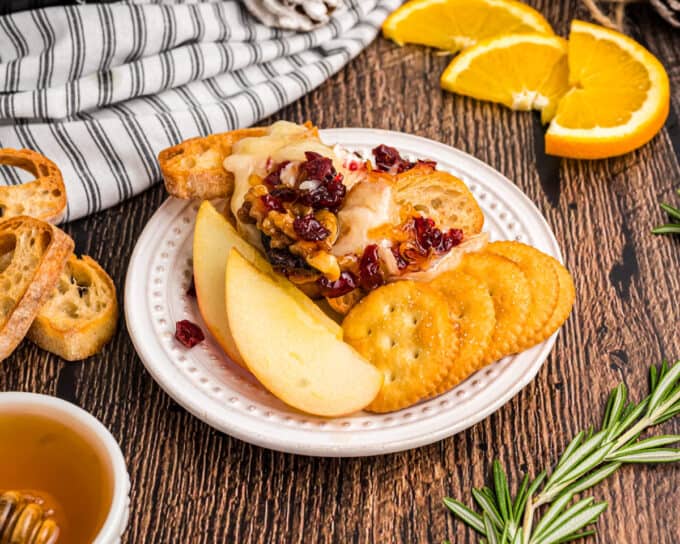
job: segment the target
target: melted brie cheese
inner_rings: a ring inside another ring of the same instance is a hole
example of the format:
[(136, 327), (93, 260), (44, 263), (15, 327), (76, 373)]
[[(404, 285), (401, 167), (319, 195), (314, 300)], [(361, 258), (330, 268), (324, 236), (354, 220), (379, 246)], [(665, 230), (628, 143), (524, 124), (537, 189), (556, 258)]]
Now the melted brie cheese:
[[(305, 152), (311, 151), (332, 159), (337, 171), (344, 171), (342, 160), (335, 155), (332, 148), (324, 144), (307, 127), (284, 121), (279, 121), (270, 126), (266, 135), (257, 137), (245, 138), (235, 143), (232, 148), (232, 154), (225, 158), (223, 167), (234, 175), (234, 189), (229, 206), (237, 222), (238, 231), (252, 244), (261, 247), (259, 232), (254, 225), (245, 224), (238, 220), (237, 212), (241, 207), (250, 188), (267, 174), (267, 169), (270, 165), (286, 161), (299, 162), (306, 160)], [(286, 184), (290, 184), (294, 168), (286, 167), (282, 173), (282, 179)]]
[(453, 248), (447, 253), (432, 262), (430, 266), (426, 269), (407, 273), (395, 278), (388, 279), (388, 281), (394, 281), (402, 279), (428, 282), (433, 280), (438, 276), (447, 271), (452, 270), (458, 267), (465, 253), (482, 251), (488, 243), (488, 233), (481, 233), (471, 237), (459, 245)]
[(381, 244), (382, 239), (374, 239), (371, 235), (371, 231), (386, 224), (399, 224), (399, 212), (393, 196), (393, 184), (385, 179), (379, 179), (375, 181), (368, 181), (357, 183), (348, 194), (342, 208), (338, 214), (338, 221), (340, 232), (338, 239), (332, 249), (332, 253), (336, 256), (341, 256), (352, 253), (361, 255), (365, 247), (372, 244)]
[(293, 163), (282, 170), (281, 179), (285, 185), (295, 184), (298, 164), (306, 160), (305, 153), (310, 151), (331, 159), (336, 170), (343, 174), (343, 181), (348, 191), (345, 201), (337, 216), (340, 233), (330, 253), (337, 257), (352, 254), (361, 255), (368, 244), (377, 244), (381, 260), (387, 269), (388, 281), (407, 279), (429, 281), (444, 272), (458, 266), (463, 255), (468, 252), (481, 250), (489, 242), (486, 233), (472, 237), (446, 254), (433, 260), (427, 270), (402, 274), (390, 249), (393, 242), (380, 235), (383, 225), (399, 225), (400, 219), (399, 206), (395, 203), (393, 183), (389, 178), (370, 178), (359, 158), (338, 146), (332, 148), (324, 144), (306, 127), (292, 123), (282, 121), (272, 124), (265, 136), (246, 138), (234, 144), (231, 155), (224, 160), (224, 168), (234, 175), (234, 191), (229, 204), (231, 211), (237, 219), (239, 233), (249, 242), (262, 250), (260, 233), (256, 226), (239, 222), (237, 213), (251, 187), (265, 177), (272, 165), (287, 161)]

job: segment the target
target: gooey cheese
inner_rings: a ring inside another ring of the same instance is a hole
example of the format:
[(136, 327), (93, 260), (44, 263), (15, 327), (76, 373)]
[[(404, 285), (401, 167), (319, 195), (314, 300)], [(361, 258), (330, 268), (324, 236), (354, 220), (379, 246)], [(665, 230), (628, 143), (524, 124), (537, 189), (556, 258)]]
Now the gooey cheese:
[(333, 255), (338, 257), (352, 253), (361, 255), (365, 247), (372, 244), (380, 245), (384, 240), (372, 237), (371, 232), (386, 224), (396, 225), (399, 221), (399, 209), (394, 200), (393, 189), (393, 184), (383, 178), (375, 181), (368, 180), (356, 184), (348, 194), (342, 208), (338, 214), (338, 219), (340, 234), (332, 250)]
[[(234, 190), (229, 206), (237, 221), (238, 232), (251, 244), (262, 249), (261, 236), (256, 226), (239, 222), (237, 213), (251, 187), (267, 175), (267, 169), (273, 165), (284, 161), (299, 162), (306, 160), (305, 152), (311, 151), (331, 159), (337, 171), (343, 174), (343, 180), (348, 192), (344, 204), (338, 214), (339, 236), (331, 251), (335, 257), (351, 254), (361, 255), (367, 245), (378, 244), (381, 259), (386, 266), (389, 280), (408, 279), (427, 281), (446, 271), (457, 267), (463, 254), (469, 251), (480, 251), (487, 243), (487, 235), (479, 235), (468, 240), (448, 253), (434, 260), (428, 269), (402, 275), (390, 250), (393, 241), (378, 237), (379, 228), (385, 225), (398, 225), (400, 221), (399, 206), (395, 203), (393, 183), (386, 179), (370, 179), (363, 168), (349, 170), (350, 163), (360, 164), (359, 159), (339, 146), (330, 147), (322, 143), (313, 131), (304, 126), (280, 120), (270, 126), (265, 136), (246, 138), (234, 144), (231, 155), (224, 160), (224, 168), (234, 175)], [(287, 168), (282, 174), (282, 178), (293, 175), (293, 169)]]
[[(311, 151), (332, 159), (336, 170), (345, 171), (342, 160), (335, 155), (332, 148), (322, 143), (313, 131), (304, 126), (280, 120), (270, 126), (265, 136), (246, 138), (235, 143), (232, 149), (232, 154), (225, 158), (223, 167), (234, 175), (234, 190), (230, 203), (230, 208), (235, 218), (250, 188), (266, 175), (268, 165), (287, 161), (305, 161), (305, 152)], [(261, 248), (260, 234), (255, 226), (243, 223), (237, 219), (237, 227), (240, 234), (255, 246)]]

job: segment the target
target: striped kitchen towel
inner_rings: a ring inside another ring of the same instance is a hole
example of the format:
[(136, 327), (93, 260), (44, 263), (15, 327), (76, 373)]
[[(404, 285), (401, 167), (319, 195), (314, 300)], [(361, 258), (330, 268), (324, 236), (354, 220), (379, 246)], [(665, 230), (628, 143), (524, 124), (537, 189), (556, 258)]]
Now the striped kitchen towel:
[[(335, 15), (328, 24), (307, 33), (294, 33), (268, 28), (256, 22), (237, 1), (193, 0), (136, 0), (120, 3), (46, 8), (0, 17), (0, 147), (31, 148), (52, 159), (61, 169), (68, 188), (68, 221), (108, 208), (144, 190), (162, 179), (156, 158), (159, 151), (188, 138), (250, 126), (314, 89), (348, 62), (373, 40), (385, 16), (399, 5), (401, 0), (352, 0), (349, 9)], [(16, 184), (31, 178), (13, 169), (1, 167), (0, 184)]]

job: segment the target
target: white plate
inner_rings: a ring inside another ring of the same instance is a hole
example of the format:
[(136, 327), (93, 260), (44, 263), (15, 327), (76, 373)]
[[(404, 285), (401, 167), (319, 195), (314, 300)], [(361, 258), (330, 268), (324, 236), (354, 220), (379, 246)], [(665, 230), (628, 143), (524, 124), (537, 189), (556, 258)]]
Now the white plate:
[[(192, 234), (198, 203), (169, 198), (154, 215), (139, 238), (130, 261), (125, 288), (125, 310), (128, 330), (137, 351), (149, 372), (167, 393), (197, 417), (217, 429), (245, 441), (279, 451), (318, 456), (364, 456), (400, 451), (432, 443), (466, 429), (498, 409), (522, 389), (536, 374), (552, 348), (556, 335), (539, 345), (518, 355), (506, 358), (482, 370), (446, 394), (395, 413), (381, 415), (362, 413), (335, 419), (327, 419), (306, 415), (289, 408), (262, 388), (252, 376), (231, 362), (211, 338), (190, 350), (183, 348), (174, 338), (175, 322), (186, 318), (204, 327), (194, 299), (185, 294), (191, 276)], [(485, 214), (485, 228), (493, 239), (515, 239), (532, 245), (561, 260), (561, 254), (554, 235), (536, 207), (517, 187), (497, 171), (467, 154), (437, 142), (401, 133), (368, 129), (335, 129), (320, 131), (326, 143), (338, 143), (369, 158), (372, 147), (383, 143), (396, 147), (408, 159), (423, 158), (436, 160), (441, 168), (464, 180), (477, 199)], [(267, 331), (262, 331), (262, 341), (266, 341)]]

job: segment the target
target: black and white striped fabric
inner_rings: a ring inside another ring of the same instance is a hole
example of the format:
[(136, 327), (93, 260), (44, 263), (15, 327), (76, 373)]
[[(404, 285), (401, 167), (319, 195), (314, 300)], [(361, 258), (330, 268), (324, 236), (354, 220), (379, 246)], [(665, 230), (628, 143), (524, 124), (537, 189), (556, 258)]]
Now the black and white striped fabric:
[[(373, 40), (386, 15), (400, 4), (400, 0), (354, 0), (350, 9), (336, 15), (329, 24), (305, 34), (285, 32), (259, 25), (237, 1), (137, 0), (112, 4), (57, 7), (0, 16), (0, 147), (31, 148), (54, 160), (63, 172), (70, 203), (66, 220), (72, 220), (117, 204), (161, 180), (156, 157), (159, 151), (187, 138), (249, 126), (309, 92), (341, 68)], [(0, 172), (0, 184), (16, 184), (28, 178), (4, 166)]]

